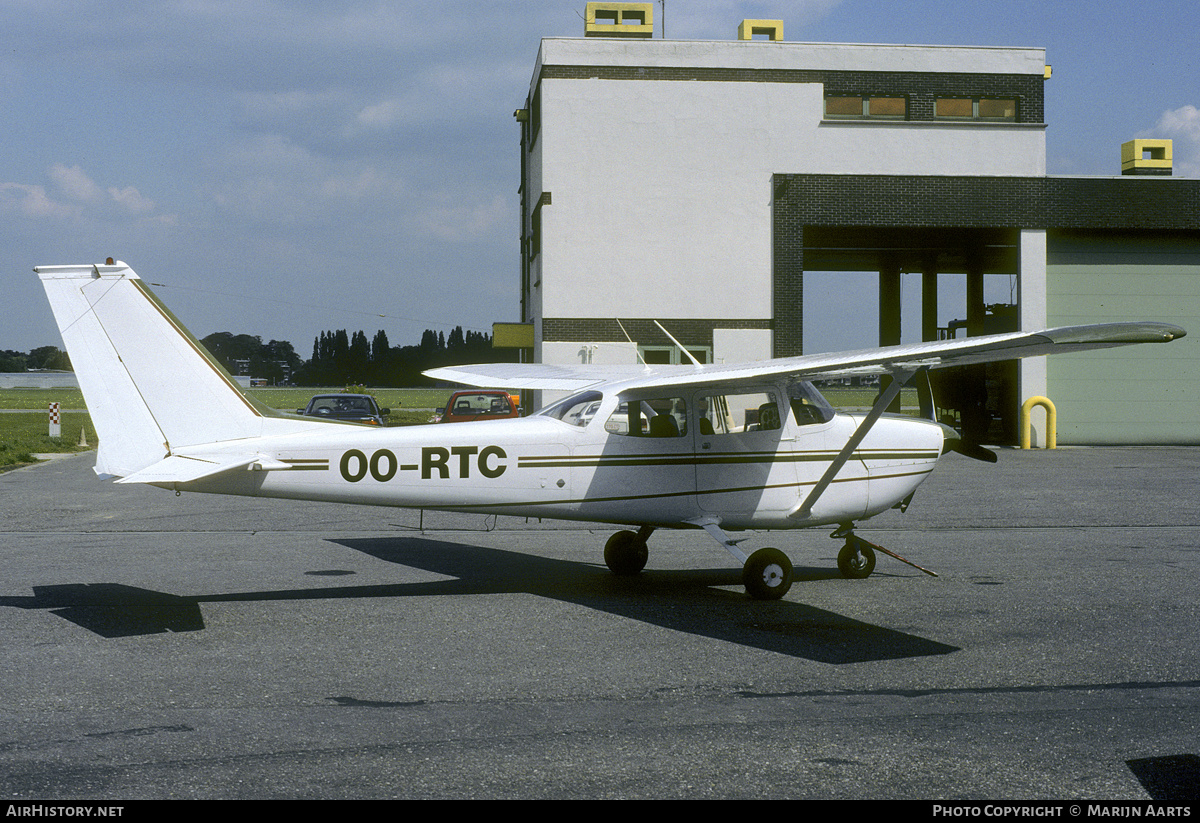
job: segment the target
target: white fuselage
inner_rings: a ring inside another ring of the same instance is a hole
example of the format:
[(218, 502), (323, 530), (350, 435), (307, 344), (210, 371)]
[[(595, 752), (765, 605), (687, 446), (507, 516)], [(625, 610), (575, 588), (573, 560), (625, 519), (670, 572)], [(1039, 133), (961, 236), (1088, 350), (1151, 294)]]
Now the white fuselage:
[[(585, 426), (539, 415), (523, 419), (379, 429), (331, 424), (284, 436), (256, 438), (252, 446), (263, 459), (264, 470), (244, 469), (193, 482), (160, 484), (167, 488), (218, 493), (670, 527), (711, 516), (726, 529), (791, 528), (856, 521), (880, 513), (909, 496), (931, 471), (943, 449), (941, 428), (913, 418), (881, 418), (806, 516), (797, 518), (795, 511), (862, 420), (859, 416), (840, 413), (824, 422), (799, 425), (790, 413), (777, 430), (702, 434), (698, 425), (679, 437), (630, 436), (607, 431), (604, 423), (617, 401), (612, 397)], [(224, 449), (245, 453), (246, 440), (204, 446), (203, 454), (210, 459)]]

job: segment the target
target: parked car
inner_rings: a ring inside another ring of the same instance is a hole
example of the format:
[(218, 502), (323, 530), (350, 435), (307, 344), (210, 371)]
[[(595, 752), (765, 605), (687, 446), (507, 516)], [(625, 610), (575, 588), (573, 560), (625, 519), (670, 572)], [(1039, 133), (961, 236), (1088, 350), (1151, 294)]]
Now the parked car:
[(514, 418), (520, 415), (519, 398), (501, 390), (477, 389), (454, 392), (444, 409), (438, 409), (433, 422), (447, 423)]
[(389, 408), (380, 409), (373, 396), (362, 394), (329, 394), (314, 396), (304, 409), (296, 409), (299, 414), (327, 419), (383, 426), (385, 417), (391, 413)]

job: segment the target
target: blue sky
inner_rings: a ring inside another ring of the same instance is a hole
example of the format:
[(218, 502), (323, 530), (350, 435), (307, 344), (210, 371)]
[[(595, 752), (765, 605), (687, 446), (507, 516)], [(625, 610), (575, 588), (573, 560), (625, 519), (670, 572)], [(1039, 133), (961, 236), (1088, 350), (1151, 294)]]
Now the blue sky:
[[(523, 104), (541, 36), (582, 36), (584, 0), (405, 3), (297, 0), (290, 2), (0, 0), (0, 96), (4, 114), (0, 174), (0, 271), (9, 300), (0, 331), (0, 348), (23, 350), (61, 342), (32, 269), (33, 265), (92, 262), (111, 255), (131, 264), (198, 336), (224, 330), (292, 341), (304, 357), (322, 329), (385, 329), (393, 344), (416, 343), (423, 329), (463, 326), (489, 332), (492, 321), (517, 321), (519, 136), (511, 114)], [(786, 40), (1044, 47), (1055, 74), (1046, 87), (1048, 173), (1118, 175), (1120, 143), (1138, 136), (1174, 138), (1175, 176), (1200, 177), (1200, 69), (1196, 44), (1200, 7), (1194, 0), (1109, 4), (1039, 0), (982, 3), (942, 0), (795, 0), (789, 2), (666, 1), (666, 34), (673, 39), (733, 39), (742, 18), (783, 19)], [(813, 324), (808, 346), (815, 351), (841, 342), (835, 330)]]

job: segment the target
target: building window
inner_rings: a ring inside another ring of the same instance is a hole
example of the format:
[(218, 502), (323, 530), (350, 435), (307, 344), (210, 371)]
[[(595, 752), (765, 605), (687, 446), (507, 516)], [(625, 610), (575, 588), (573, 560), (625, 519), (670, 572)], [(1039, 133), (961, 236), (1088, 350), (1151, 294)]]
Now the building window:
[(978, 118), (982, 119), (1016, 121), (1016, 99), (1007, 98), (982, 98), (977, 101)]
[[(647, 365), (689, 365), (693, 362), (676, 346), (659, 346), (647, 345), (638, 347), (643, 362)], [(705, 346), (688, 346), (688, 351), (702, 364), (712, 362), (712, 348)]]
[(905, 119), (907, 112), (906, 98), (901, 97), (869, 97), (867, 101), (867, 115), (873, 118)]
[(906, 97), (890, 96), (860, 96), (830, 95), (825, 98), (825, 119), (889, 119), (904, 120), (907, 115), (907, 101)]
[(1016, 122), (1016, 100), (1012, 98), (961, 97), (963, 98), (938, 98), (935, 102), (935, 117), (949, 119), (1012, 122)]

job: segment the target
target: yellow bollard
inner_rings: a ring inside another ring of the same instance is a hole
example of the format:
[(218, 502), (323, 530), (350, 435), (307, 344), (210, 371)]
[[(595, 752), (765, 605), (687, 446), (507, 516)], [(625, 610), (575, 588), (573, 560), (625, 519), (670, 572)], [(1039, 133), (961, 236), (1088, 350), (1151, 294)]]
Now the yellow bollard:
[(1020, 424), (1021, 428), (1020, 437), (1020, 449), (1031, 449), (1031, 412), (1034, 406), (1041, 406), (1045, 408), (1046, 412), (1047, 427), (1046, 444), (1047, 449), (1056, 449), (1056, 410), (1054, 405), (1048, 398), (1041, 396), (1032, 396), (1022, 404)]

